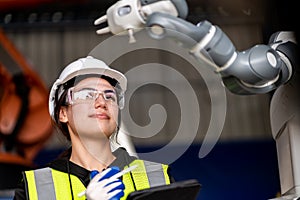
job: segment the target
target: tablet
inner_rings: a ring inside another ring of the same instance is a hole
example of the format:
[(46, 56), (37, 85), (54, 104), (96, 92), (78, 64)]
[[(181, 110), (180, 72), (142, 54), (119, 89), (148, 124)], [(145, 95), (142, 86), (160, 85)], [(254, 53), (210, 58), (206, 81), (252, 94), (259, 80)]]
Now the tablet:
[(159, 186), (133, 192), (128, 195), (127, 200), (163, 200), (170, 199), (191, 200), (196, 200), (201, 187), (201, 184), (195, 179), (190, 179), (188, 180), (180, 181), (172, 183), (168, 185)]

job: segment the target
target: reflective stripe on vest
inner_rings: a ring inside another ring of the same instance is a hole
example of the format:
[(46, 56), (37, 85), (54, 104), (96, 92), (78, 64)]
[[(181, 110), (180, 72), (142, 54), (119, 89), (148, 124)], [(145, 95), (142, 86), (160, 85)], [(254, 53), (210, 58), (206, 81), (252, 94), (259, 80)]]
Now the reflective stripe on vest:
[[(68, 174), (63, 172), (52, 169), (47, 167), (40, 169), (28, 171), (25, 172), (27, 181), (29, 199), (31, 200), (56, 199), (72, 199), (69, 179)], [(84, 200), (85, 196), (78, 198), (77, 194), (85, 190), (85, 187), (79, 179), (79, 178), (71, 174), (70, 176), (72, 184), (72, 188), (74, 196), (74, 199), (80, 200)]]
[[(28, 171), (25, 172), (27, 183), (27, 189), (29, 196), (29, 200), (59, 199), (64, 200), (68, 199), (72, 199), (69, 179), (68, 174), (63, 172), (52, 169), (47, 167), (40, 169)], [(122, 179), (125, 186), (124, 195), (121, 199), (126, 199), (129, 193), (134, 191), (156, 186), (170, 184), (170, 180), (167, 172), (168, 166), (158, 163), (147, 161), (137, 159), (128, 166), (137, 165), (139, 166), (133, 170), (133, 171), (124, 175)], [(77, 195), (86, 189), (82, 182), (79, 179), (79, 178), (71, 174), (71, 181), (74, 198), (76, 200), (84, 200), (86, 196), (78, 197)]]
[(122, 179), (125, 186), (124, 195), (121, 199), (121, 200), (125, 200), (130, 193), (136, 190), (140, 190), (162, 185), (170, 184), (170, 179), (167, 172), (168, 168), (168, 166), (160, 163), (158, 163), (147, 161), (137, 159), (128, 165), (131, 166), (135, 165), (139, 166), (129, 173), (125, 174)]

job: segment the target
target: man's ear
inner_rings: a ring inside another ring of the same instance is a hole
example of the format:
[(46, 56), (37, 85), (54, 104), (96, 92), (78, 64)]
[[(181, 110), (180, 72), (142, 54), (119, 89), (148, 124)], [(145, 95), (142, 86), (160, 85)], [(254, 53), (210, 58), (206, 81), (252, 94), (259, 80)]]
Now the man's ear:
[(67, 108), (63, 106), (60, 108), (59, 115), (59, 121), (64, 123), (68, 122), (67, 109)]

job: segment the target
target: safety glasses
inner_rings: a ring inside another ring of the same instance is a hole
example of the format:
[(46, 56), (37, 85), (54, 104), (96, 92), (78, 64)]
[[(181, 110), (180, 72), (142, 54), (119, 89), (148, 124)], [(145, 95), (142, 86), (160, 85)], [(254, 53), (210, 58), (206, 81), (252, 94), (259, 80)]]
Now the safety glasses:
[(121, 108), (123, 108), (124, 104), (124, 95), (121, 93), (117, 93), (116, 90), (106, 90), (100, 91), (93, 88), (88, 88), (76, 89), (72, 87), (68, 89), (67, 103), (72, 104), (70, 105), (81, 103), (94, 103), (101, 95), (106, 102), (106, 103), (115, 104), (119, 106)]

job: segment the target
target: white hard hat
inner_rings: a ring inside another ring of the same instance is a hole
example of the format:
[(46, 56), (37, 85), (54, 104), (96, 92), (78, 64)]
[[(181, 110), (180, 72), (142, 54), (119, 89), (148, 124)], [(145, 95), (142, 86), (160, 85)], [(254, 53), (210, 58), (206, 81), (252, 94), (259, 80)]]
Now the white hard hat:
[[(118, 82), (123, 93), (126, 91), (127, 85), (127, 79), (124, 74), (118, 71), (111, 68), (102, 61), (94, 58), (92, 56), (88, 56), (85, 58), (81, 58), (71, 63), (67, 66), (65, 68), (61, 73), (59, 77), (54, 83), (50, 91), (49, 100), (49, 112), (52, 118), (55, 120), (54, 118), (55, 98), (56, 91), (59, 87), (61, 85), (65, 83), (71, 79), (78, 76), (78, 75), (82, 75), (95, 74), (104, 75), (114, 79)], [(59, 99), (62, 93), (62, 91), (59, 95), (58, 93), (58, 99)]]

